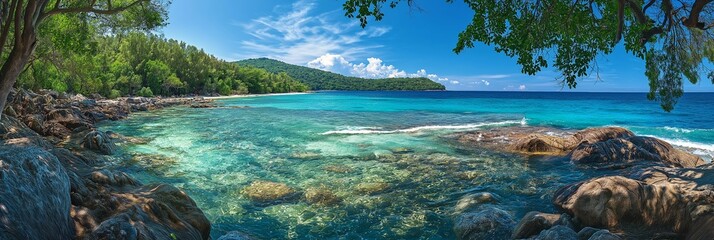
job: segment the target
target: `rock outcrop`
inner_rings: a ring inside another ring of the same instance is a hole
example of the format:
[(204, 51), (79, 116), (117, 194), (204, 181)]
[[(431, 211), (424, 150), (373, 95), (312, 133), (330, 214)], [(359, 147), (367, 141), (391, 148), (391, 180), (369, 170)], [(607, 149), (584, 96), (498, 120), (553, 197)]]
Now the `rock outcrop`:
[(6, 143), (0, 146), (0, 239), (72, 239), (74, 235), (74, 224), (69, 215), (71, 205), (70, 198), (70, 186), (67, 174), (57, 158), (48, 152), (38, 147), (32, 146), (17, 146)]
[(695, 167), (705, 164), (705, 161), (699, 157), (675, 148), (665, 141), (650, 137), (633, 136), (626, 138), (618, 138), (590, 143), (582, 143), (567, 155), (573, 162), (581, 164), (606, 163), (629, 163), (637, 161), (650, 161), (678, 167)]
[[(97, 100), (78, 95), (69, 95), (43, 90), (39, 94), (19, 89), (11, 93), (7, 109), (0, 120), (0, 192), (0, 239), (210, 239), (210, 223), (192, 199), (180, 190), (170, 185), (160, 184), (144, 185), (124, 172), (109, 170), (105, 156), (96, 154), (113, 154), (115, 146), (112, 135), (95, 130), (93, 124), (99, 121), (121, 119), (137, 107), (128, 99), (112, 100)], [(144, 108), (151, 109), (193, 102), (188, 99), (165, 100), (161, 99), (147, 99), (140, 101)]]

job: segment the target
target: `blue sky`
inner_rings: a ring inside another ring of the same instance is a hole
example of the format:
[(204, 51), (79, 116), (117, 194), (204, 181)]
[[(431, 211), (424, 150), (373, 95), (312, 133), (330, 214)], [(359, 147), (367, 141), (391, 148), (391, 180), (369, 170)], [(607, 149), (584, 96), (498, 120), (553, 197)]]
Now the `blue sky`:
[[(167, 37), (183, 41), (196, 46), (218, 57), (229, 61), (259, 57), (268, 57), (294, 64), (312, 67), (354, 76), (367, 77), (424, 76), (443, 84), (450, 90), (506, 91), (648, 91), (647, 80), (644, 75), (644, 62), (627, 54), (620, 48), (613, 54), (599, 58), (599, 81), (593, 76), (579, 81), (577, 89), (564, 88), (555, 80), (559, 75), (550, 68), (534, 76), (522, 75), (515, 60), (495, 52), (491, 46), (479, 45), (458, 55), (452, 52), (458, 34), (471, 21), (472, 11), (459, 1), (449, 4), (439, 0), (427, 0), (417, 1), (418, 9), (404, 6), (394, 9), (385, 9), (386, 17), (380, 22), (371, 22), (365, 30), (360, 27), (357, 20), (344, 17), (340, 0), (302, 0), (296, 1), (274, 0), (213, 0), (209, 3), (189, 0), (174, 0), (170, 8), (169, 25), (161, 31)], [(714, 86), (707, 81), (694, 85), (686, 83), (685, 91), (714, 91)]]

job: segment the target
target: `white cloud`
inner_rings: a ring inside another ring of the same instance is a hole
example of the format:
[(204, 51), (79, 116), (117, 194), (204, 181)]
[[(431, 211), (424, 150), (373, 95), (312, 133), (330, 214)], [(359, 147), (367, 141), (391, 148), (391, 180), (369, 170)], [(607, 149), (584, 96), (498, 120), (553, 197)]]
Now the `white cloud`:
[(353, 63), (349, 61), (341, 55), (328, 53), (316, 58), (306, 64), (308, 67), (354, 76), (366, 78), (384, 78), (407, 77), (423, 77), (428, 78), (434, 81), (449, 81), (449, 79), (440, 77), (437, 74), (429, 73), (425, 69), (421, 69), (413, 73), (408, 73), (392, 65), (385, 64), (382, 59), (373, 57), (367, 58), (367, 63)]
[(455, 80), (451, 81), (450, 82), (450, 83), (456, 85), (460, 84), (460, 82)]
[(382, 47), (378, 45), (368, 45), (363, 43), (365, 39), (381, 36), (389, 32), (391, 28), (379, 27), (371, 27), (364, 29), (360, 28), (357, 21), (345, 20), (343, 16), (336, 11), (319, 14), (314, 14), (315, 1), (308, 0), (294, 2), (286, 13), (273, 16), (266, 16), (255, 19), (246, 24), (234, 24), (244, 28), (247, 33), (251, 35), (253, 39), (240, 42), (242, 53), (236, 54), (236, 58), (266, 57), (273, 58), (287, 62), (300, 65), (329, 53), (336, 53), (343, 57), (349, 59), (370, 54), (372, 49)]
[(526, 90), (526, 85), (520, 85), (518, 89), (522, 91)]
[(487, 86), (491, 85), (490, 84), (490, 82), (486, 80), (481, 80), (481, 84), (482, 83)]

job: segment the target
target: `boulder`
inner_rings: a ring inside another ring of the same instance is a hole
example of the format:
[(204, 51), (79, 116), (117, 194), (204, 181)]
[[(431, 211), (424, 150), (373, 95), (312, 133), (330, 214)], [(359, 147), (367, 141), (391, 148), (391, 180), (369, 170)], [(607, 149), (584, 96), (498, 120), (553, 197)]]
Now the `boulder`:
[(85, 134), (82, 140), (82, 146), (89, 150), (93, 150), (106, 155), (111, 155), (114, 151), (115, 145), (113, 141), (106, 133), (97, 130), (93, 130)]
[(390, 185), (386, 182), (364, 182), (356, 185), (356, 191), (360, 193), (365, 194), (371, 195), (374, 194), (381, 193), (389, 189)]
[(454, 224), (454, 229), (457, 239), (501, 239), (510, 236), (515, 224), (514, 221), (508, 213), (500, 209), (493, 207), (489, 207), (481, 211), (466, 213), (457, 218)]
[(601, 229), (590, 227), (583, 227), (578, 233), (578, 239), (581, 240), (587, 240), (595, 233), (603, 229)]
[(69, 129), (75, 129), (75, 128), (91, 126), (92, 125), (88, 123), (83, 119), (83, 115), (80, 109), (75, 107), (70, 108), (64, 108), (51, 110), (46, 117), (46, 121), (50, 121), (59, 123), (63, 125)]
[(519, 152), (535, 153), (550, 154), (558, 154), (564, 151), (567, 151), (570, 147), (576, 143), (575, 139), (571, 137), (562, 138), (560, 137), (552, 136), (541, 134), (531, 134), (521, 138), (517, 139), (510, 147), (511, 150)]
[(127, 193), (115, 194), (116, 201), (120, 204), (111, 215), (92, 229), (87, 238), (92, 239), (194, 239), (210, 239), (210, 223), (203, 213), (196, 205), (194, 201), (183, 192), (172, 186), (164, 184), (154, 184), (144, 186)]
[(283, 183), (279, 183), (275, 182), (258, 180), (253, 182), (247, 187), (242, 190), (242, 194), (243, 194), (247, 197), (253, 201), (260, 203), (265, 203), (286, 201), (291, 199), (295, 197), (297, 192), (292, 188)]
[(455, 214), (460, 214), (466, 212), (471, 211), (485, 203), (495, 203), (499, 201), (500, 197), (494, 194), (487, 192), (481, 192), (479, 193), (469, 194), (464, 196), (460, 198), (454, 208)]
[(145, 97), (130, 97), (126, 99), (126, 102), (130, 104), (135, 104), (148, 103), (149, 101), (149, 99)]
[(63, 125), (57, 122), (45, 122), (43, 126), (44, 131), (43, 135), (48, 136), (53, 136), (58, 138), (63, 139), (71, 135), (72, 131)]
[(575, 145), (571, 145), (570, 148), (571, 149), (582, 143), (593, 143), (610, 140), (610, 139), (625, 138), (632, 137), (636, 135), (628, 130), (624, 128), (618, 127), (603, 127), (601, 128), (590, 128), (577, 132), (572, 136), (576, 140)]
[(613, 139), (592, 143), (584, 142), (577, 146), (568, 156), (573, 162), (581, 164), (609, 164), (630, 163), (640, 161), (651, 161), (668, 165), (680, 167), (694, 167), (705, 164), (705, 161), (699, 157), (689, 153), (676, 149), (666, 142), (655, 138), (635, 136), (637, 137), (621, 138)]
[(534, 240), (578, 240), (578, 234), (572, 229), (568, 227), (560, 225), (557, 225), (549, 229), (543, 231), (534, 238)]
[(553, 201), (558, 208), (573, 216), (582, 226), (601, 227), (612, 229), (620, 227), (624, 224), (636, 224), (642, 227), (668, 227), (677, 232), (681, 232), (686, 229), (689, 216), (685, 202), (682, 198), (681, 192), (679, 188), (670, 184), (664, 185), (652, 185), (639, 181), (619, 176), (610, 176), (597, 178), (569, 185), (556, 191)]
[(16, 146), (4, 144), (0, 146), (0, 239), (74, 239), (74, 224), (70, 216), (70, 185), (68, 176), (56, 157), (43, 149), (33, 146)]
[(544, 230), (549, 229), (556, 225), (563, 225), (567, 227), (572, 227), (572, 225), (569, 221), (568, 216), (564, 214), (550, 214), (533, 211), (526, 214), (520, 221), (516, 226), (512, 235), (512, 238), (516, 239), (527, 238), (536, 235), (540, 233)]

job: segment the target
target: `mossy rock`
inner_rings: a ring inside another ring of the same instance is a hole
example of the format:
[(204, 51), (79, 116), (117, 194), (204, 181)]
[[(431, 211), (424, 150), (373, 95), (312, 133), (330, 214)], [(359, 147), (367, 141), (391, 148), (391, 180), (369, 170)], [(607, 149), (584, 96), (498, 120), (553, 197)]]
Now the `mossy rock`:
[(330, 190), (325, 187), (317, 187), (315, 188), (308, 188), (305, 192), (304, 196), (308, 203), (327, 206), (328, 205), (332, 205), (337, 204), (343, 200), (336, 195)]
[(367, 182), (363, 183), (359, 183), (356, 187), (356, 191), (360, 193), (372, 195), (373, 194), (380, 193), (385, 191), (390, 187), (389, 183), (383, 182)]
[(249, 186), (245, 188), (240, 192), (254, 202), (263, 203), (283, 201), (290, 200), (296, 195), (296, 191), (294, 189), (283, 183), (280, 183), (268, 181), (259, 180), (251, 183)]

